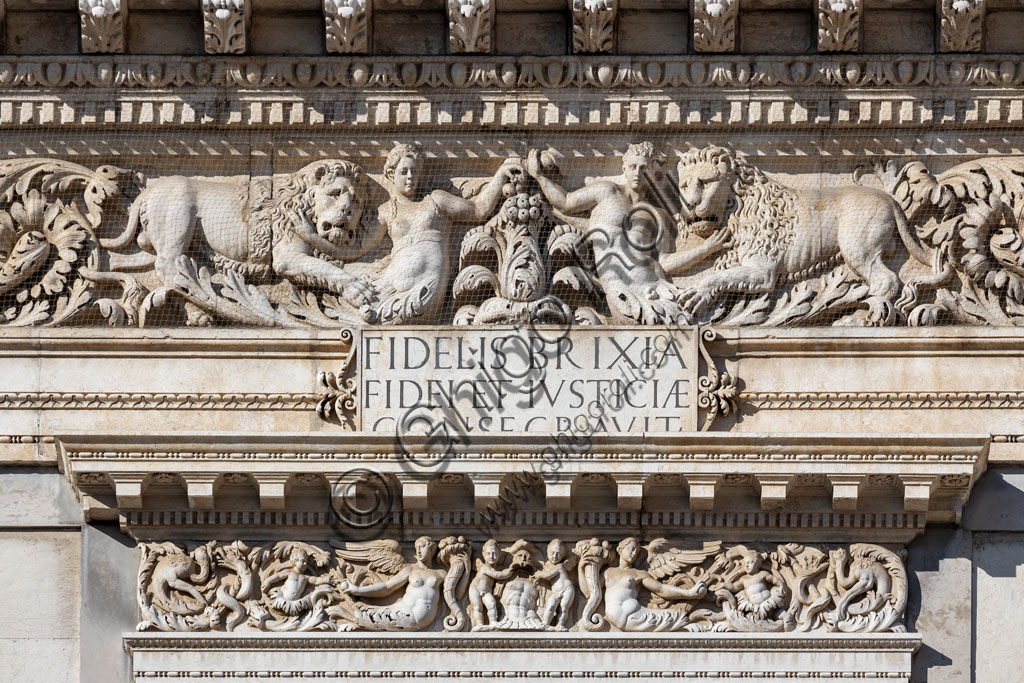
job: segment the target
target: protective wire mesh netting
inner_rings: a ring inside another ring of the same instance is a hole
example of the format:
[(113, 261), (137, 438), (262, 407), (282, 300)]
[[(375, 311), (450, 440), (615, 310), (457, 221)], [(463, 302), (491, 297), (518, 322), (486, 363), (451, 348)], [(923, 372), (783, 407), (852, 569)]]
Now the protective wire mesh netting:
[[(0, 323), (8, 325), (204, 325), (344, 327), (369, 324), (714, 324), (718, 326), (1016, 324), (1024, 318), (1024, 245), (1019, 226), (1024, 205), (1024, 160), (1011, 156), (922, 160), (929, 133), (923, 128), (887, 158), (862, 151), (885, 130), (861, 131), (852, 126), (800, 131), (761, 122), (732, 135), (724, 127), (583, 125), (540, 131), (376, 125), (371, 133), (326, 124), (303, 131), (301, 145), (271, 127), (242, 135), (224, 130), (224, 140), (247, 139), (247, 156), (146, 154), (92, 157), (89, 165), (48, 155), (0, 162)], [(220, 133), (208, 129), (124, 130), (113, 123), (103, 129), (130, 150), (132, 140), (162, 135), (199, 150)], [(470, 89), (425, 90), (455, 111), (478, 109), (483, 94)], [(987, 130), (991, 148), (1014, 148), (997, 130)], [(819, 98), (843, 100), (845, 91), (822, 89)], [(786, 151), (796, 141), (817, 156)]]

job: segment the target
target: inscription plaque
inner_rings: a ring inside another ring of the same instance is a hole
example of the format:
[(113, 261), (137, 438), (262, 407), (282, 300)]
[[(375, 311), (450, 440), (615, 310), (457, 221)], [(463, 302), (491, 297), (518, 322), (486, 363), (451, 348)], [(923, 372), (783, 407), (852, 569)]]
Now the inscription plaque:
[(697, 367), (696, 332), (686, 328), (619, 329), (527, 330), (508, 328), (474, 329), (454, 328), (392, 328), (361, 331), (359, 348), (361, 428), (372, 432), (422, 433), (442, 428), (460, 433), (571, 432), (607, 433), (692, 431), (696, 429), (696, 403), (694, 397)]

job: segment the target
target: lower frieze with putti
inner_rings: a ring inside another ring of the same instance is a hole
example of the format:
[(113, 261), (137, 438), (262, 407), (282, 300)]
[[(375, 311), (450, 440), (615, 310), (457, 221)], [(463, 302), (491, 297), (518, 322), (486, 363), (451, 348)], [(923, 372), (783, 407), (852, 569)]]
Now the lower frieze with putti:
[(656, 539), (644, 545), (638, 538), (531, 541), (520, 539), (506, 546), (492, 539), (476, 545), (460, 535), (436, 540), (424, 535), (407, 548), (395, 540), (314, 544), (288, 540), (251, 546), (243, 542), (142, 543), (137, 592), (141, 619), (137, 629), (186, 632), (422, 631), (719, 632), (789, 632), (826, 633), (905, 632), (904, 615), (908, 597), (907, 573), (900, 552), (872, 544), (725, 544), (721, 541), (679, 542)]

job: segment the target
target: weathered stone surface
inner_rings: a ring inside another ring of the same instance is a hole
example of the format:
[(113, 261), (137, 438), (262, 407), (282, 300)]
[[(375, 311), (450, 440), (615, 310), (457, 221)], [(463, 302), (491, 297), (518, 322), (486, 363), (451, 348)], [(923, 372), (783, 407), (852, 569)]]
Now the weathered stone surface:
[[(1, 680), (124, 682), (169, 677), (615, 677), (869, 678), (988, 682), (1018, 668), (1024, 399), (1019, 327), (1024, 321), (1024, 170), (1013, 133), (1023, 121), (1024, 51), (1014, 32), (1020, 10), (1011, 0), (760, 0), (516, 2), (509, 0), (137, 0), (10, 0), (0, 73), (0, 493)], [(458, 349), (515, 337), (531, 352), (542, 334), (556, 340), (542, 367), (519, 366), (499, 406), (486, 391), (507, 366), (461, 366)], [(679, 362), (652, 364), (644, 339), (680, 336)], [(430, 351), (434, 362), (403, 362), (406, 347)]]
[(496, 52), (500, 54), (517, 55), (561, 55), (566, 53), (568, 29), (566, 17), (560, 12), (499, 12), (496, 17)]
[(0, 528), (79, 526), (82, 522), (79, 505), (67, 480), (56, 472), (15, 469), (5, 467), (0, 470)]
[[(1015, 671), (1024, 665), (1024, 654), (1017, 644), (1024, 633), (1024, 621), (1013, 614), (1006, 614), (1003, 606), (1019, 604), (1024, 600), (1024, 563), (1021, 559), (1024, 552), (1024, 534), (1002, 534), (994, 535), (979, 533), (974, 535), (975, 593), (977, 612), (975, 623), (976, 651), (973, 674), (979, 679), (998, 680), (1005, 677), (1008, 671)], [(1000, 653), (995, 658), (991, 653)]]
[(79, 681), (78, 671), (81, 593), (80, 535), (77, 530), (67, 532), (26, 529), (4, 531), (0, 536), (0, 553), (6, 558), (16, 558), (15, 562), (5, 562), (0, 569), (0, 604), (4, 605), (5, 614), (18, 615), (18, 619), (6, 619), (0, 627), (0, 657), (4, 663), (3, 678), (13, 681), (56, 681), (72, 683)]
[(970, 631), (975, 602), (973, 591), (973, 543), (970, 532), (961, 530), (935, 529), (928, 531), (908, 547), (908, 571), (911, 576), (911, 600), (908, 606), (908, 622), (913, 630), (922, 634), (922, 646), (915, 657), (912, 681), (941, 681), (950, 683), (971, 681), (974, 659), (971, 638), (964, 638), (963, 634)]
[(862, 51), (866, 53), (892, 53), (894, 45), (899, 45), (901, 53), (923, 53), (932, 52), (935, 48), (935, 16), (933, 10), (874, 9), (869, 8), (864, 11), (863, 22), (864, 37)]

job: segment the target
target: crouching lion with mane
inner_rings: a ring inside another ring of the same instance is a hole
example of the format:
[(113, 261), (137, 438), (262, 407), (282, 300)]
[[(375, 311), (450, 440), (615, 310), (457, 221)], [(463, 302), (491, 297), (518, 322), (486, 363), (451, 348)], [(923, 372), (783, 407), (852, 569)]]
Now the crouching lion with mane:
[[(846, 186), (810, 191), (794, 190), (774, 181), (740, 155), (722, 147), (710, 146), (685, 152), (677, 166), (682, 228), (706, 240), (718, 231), (729, 231), (734, 245), (719, 256), (710, 270), (701, 274), (691, 286), (680, 294), (679, 303), (696, 316), (725, 293), (760, 294), (771, 292), (778, 282), (793, 282), (810, 277), (829, 266), (843, 262), (869, 289), (867, 299), (869, 325), (891, 325), (898, 321), (894, 300), (901, 288), (900, 279), (884, 262), (897, 245), (896, 233), (912, 257), (923, 264), (931, 264), (931, 256), (908, 228), (903, 211), (891, 196), (883, 191), (859, 186)], [(903, 312), (912, 307), (914, 297), (906, 292), (897, 304)]]
[(208, 248), (212, 260), (220, 270), (236, 270), (252, 282), (264, 281), (273, 273), (301, 286), (323, 288), (340, 295), (355, 307), (365, 306), (375, 298), (374, 287), (333, 262), (349, 262), (363, 256), (365, 240), (356, 239), (363, 211), (362, 168), (344, 160), (315, 161), (280, 181), (272, 199), (266, 185), (255, 184), (251, 198), (248, 181), (207, 180), (178, 176), (162, 177), (149, 182), (130, 208), (128, 225), (119, 237), (99, 240), (110, 252), (111, 268), (121, 270), (153, 268), (165, 287), (175, 287), (179, 258), (196, 248)]

